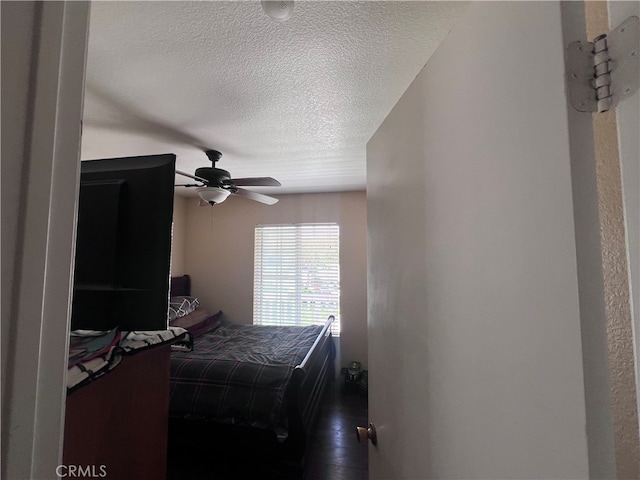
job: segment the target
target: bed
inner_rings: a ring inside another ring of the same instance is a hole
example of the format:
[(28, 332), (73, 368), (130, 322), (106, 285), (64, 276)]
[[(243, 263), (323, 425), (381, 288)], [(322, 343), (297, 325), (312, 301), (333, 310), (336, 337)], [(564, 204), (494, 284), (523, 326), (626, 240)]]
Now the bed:
[(211, 315), (200, 307), (191, 295), (190, 276), (172, 277), (171, 292), (173, 308), (182, 316), (172, 322), (189, 330), (193, 336), (193, 350), (189, 352), (173, 352), (171, 362), (170, 441), (182, 446), (187, 438), (198, 446), (222, 439), (224, 444), (239, 443), (244, 452), (258, 451), (292, 468), (302, 465), (308, 435), (313, 426), (327, 382), (333, 378), (335, 353), (330, 328), (334, 317), (329, 317), (324, 325), (309, 327), (274, 327), (232, 324), (226, 321), (222, 312)]

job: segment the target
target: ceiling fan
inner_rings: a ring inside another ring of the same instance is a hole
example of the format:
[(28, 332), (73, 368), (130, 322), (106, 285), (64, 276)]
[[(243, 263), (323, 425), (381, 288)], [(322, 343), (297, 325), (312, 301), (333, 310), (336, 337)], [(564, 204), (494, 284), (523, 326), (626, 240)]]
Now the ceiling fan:
[(239, 186), (281, 186), (280, 182), (270, 177), (236, 178), (231, 178), (229, 171), (214, 167), (216, 163), (221, 157), (222, 153), (216, 150), (206, 150), (205, 153), (212, 163), (212, 167), (203, 167), (195, 169), (195, 175), (176, 170), (176, 173), (193, 179), (200, 183), (194, 184), (175, 185), (185, 187), (196, 187), (196, 191), (201, 199), (201, 205), (213, 205), (221, 203), (231, 194), (240, 196), (269, 205), (277, 203), (279, 199), (241, 188)]

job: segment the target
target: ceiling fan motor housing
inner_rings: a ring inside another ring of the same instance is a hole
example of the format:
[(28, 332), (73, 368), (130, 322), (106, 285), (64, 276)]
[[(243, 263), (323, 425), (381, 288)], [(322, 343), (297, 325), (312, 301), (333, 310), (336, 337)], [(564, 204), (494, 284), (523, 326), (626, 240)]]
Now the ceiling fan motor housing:
[(230, 173), (223, 169), (208, 167), (202, 167), (196, 169), (195, 174), (198, 177), (205, 179), (209, 185), (222, 185), (230, 183)]

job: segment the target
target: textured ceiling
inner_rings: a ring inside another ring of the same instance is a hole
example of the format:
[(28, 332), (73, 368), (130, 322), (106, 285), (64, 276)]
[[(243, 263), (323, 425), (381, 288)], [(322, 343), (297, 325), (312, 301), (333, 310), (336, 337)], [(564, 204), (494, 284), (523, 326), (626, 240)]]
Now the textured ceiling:
[(192, 173), (197, 167), (210, 165), (201, 148), (216, 148), (224, 153), (218, 167), (228, 169), (234, 177), (273, 176), (282, 182), (282, 188), (255, 190), (274, 193), (336, 191), (364, 189), (366, 184), (365, 147), (368, 140), (428, 59), (466, 5), (462, 2), (296, 2), (292, 18), (285, 22), (273, 21), (263, 13), (259, 2), (92, 2), (82, 148), (82, 159), (130, 156), (169, 152), (177, 154), (177, 168)]

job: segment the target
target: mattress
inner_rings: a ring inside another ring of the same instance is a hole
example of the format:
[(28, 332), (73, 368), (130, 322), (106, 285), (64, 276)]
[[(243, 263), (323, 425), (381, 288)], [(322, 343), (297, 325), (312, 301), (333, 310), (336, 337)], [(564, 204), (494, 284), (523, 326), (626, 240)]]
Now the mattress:
[(170, 407), (172, 415), (200, 417), (214, 420), (219, 423), (236, 424), (279, 431), (288, 427), (286, 423), (286, 391), (295, 367), (301, 363), (322, 330), (322, 326), (291, 327), (240, 325), (223, 322), (216, 330), (194, 338), (192, 352), (172, 352)]

